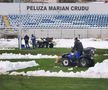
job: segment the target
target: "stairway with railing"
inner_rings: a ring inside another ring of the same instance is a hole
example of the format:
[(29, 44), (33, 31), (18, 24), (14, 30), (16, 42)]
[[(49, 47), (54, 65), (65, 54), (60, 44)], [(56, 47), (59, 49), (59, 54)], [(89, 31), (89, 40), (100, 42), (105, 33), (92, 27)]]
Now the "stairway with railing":
[(4, 23), (6, 28), (10, 31), (13, 31), (11, 25), (10, 24), (10, 20), (9, 22), (8, 16), (2, 16), (2, 19)]

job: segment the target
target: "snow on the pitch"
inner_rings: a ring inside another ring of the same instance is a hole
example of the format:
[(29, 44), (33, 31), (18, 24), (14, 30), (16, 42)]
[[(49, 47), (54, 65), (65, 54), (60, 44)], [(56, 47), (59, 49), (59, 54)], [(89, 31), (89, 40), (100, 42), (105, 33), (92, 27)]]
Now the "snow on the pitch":
[(45, 55), (39, 54), (35, 55), (27, 54), (24, 55), (20, 54), (6, 53), (2, 53), (1, 55), (0, 53), (0, 59), (36, 59), (49, 58), (56, 58), (58, 56), (54, 55), (55, 56), (51, 55)]
[(6, 39), (2, 38), (1, 40), (0, 38), (0, 49), (4, 49), (13, 48), (17, 48), (18, 46), (18, 39), (17, 38), (13, 39)]
[[(82, 43), (84, 47), (84, 48), (89, 47), (99, 48), (104, 49), (108, 48), (108, 42), (106, 38), (106, 40), (104, 39), (99, 39), (89, 38), (87, 39), (80, 39), (80, 40)], [(70, 48), (74, 46), (74, 39), (55, 39), (54, 42), (56, 43), (55, 47), (61, 47)]]
[[(80, 39), (80, 40), (82, 43), (85, 49), (87, 47), (101, 48), (103, 49), (104, 48), (108, 48), (108, 40), (106, 39), (100, 39), (89, 38), (85, 39)], [(17, 38), (15, 39), (0, 39), (0, 49), (16, 48), (18, 47), (18, 39)], [(53, 40), (55, 43), (54, 47), (64, 47), (69, 48), (73, 47), (74, 43), (74, 39), (55, 39)], [(22, 44), (24, 44), (24, 40), (22, 40)]]
[(16, 62), (4, 61), (0, 61), (0, 72), (1, 74), (7, 72), (7, 71), (11, 71), (15, 70), (22, 69), (29, 67), (38, 66), (40, 64), (36, 63), (33, 59), (32, 61), (20, 62)]
[[(70, 70), (70, 72), (64, 72), (61, 70), (58, 72), (53, 72), (42, 70), (31, 71), (25, 72), (13, 72), (9, 74), (12, 75), (17, 75), (22, 74), (20, 75), (35, 76), (47, 76), (62, 77), (76, 77), (91, 78), (108, 78), (108, 59), (104, 60), (104, 61), (100, 63), (96, 63), (94, 67), (90, 67), (88, 70), (74, 73), (72, 68), (68, 70)], [(33, 58), (31, 59), (42, 58), (56, 58), (56, 54), (55, 56), (47, 55), (45, 56), (40, 54), (36, 55), (31, 55), (29, 54), (25, 55), (17, 54), (13, 54), (9, 53), (11, 54), (3, 53), (5, 54), (0, 54), (0, 59), (16, 59), (14, 58), (18, 59), (19, 57), (19, 59), (23, 58), (28, 59), (26, 58), (30, 59)], [(107, 40), (95, 39), (89, 38), (91, 39), (80, 39), (84, 47), (88, 47), (101, 48), (108, 49), (108, 42)], [(73, 47), (74, 41), (73, 39), (54, 39), (55, 44), (56, 43), (54, 47), (64, 47), (68, 48)], [(2, 49), (8, 47), (18, 47), (18, 40), (16, 39), (12, 39), (14, 40), (0, 40), (0, 49)], [(19, 62), (16, 62), (16, 66), (15, 64), (13, 69), (13, 66), (10, 64), (8, 64), (6, 63), (10, 61), (1, 61), (1, 62), (5, 63), (0, 65), (0, 70), (4, 68), (1, 67), (5, 66), (4, 71), (14, 70), (15, 70), (15, 68), (19, 67), (20, 70), (22, 67)], [(27, 64), (24, 65), (24, 66), (25, 67)], [(11, 68), (9, 69), (7, 70), (7, 68)]]
[[(71, 68), (67, 69), (70, 71), (68, 72), (64, 72), (61, 70), (58, 72), (53, 72), (42, 70), (30, 71), (26, 72), (22, 71), (24, 72), (13, 72), (9, 74), (12, 75), (19, 75), (34, 76), (49, 76), (53, 77), (51, 76), (56, 77), (76, 77), (91, 78), (108, 78), (108, 71), (107, 66), (108, 68), (108, 59), (105, 60), (101, 63), (96, 63), (94, 67), (90, 67), (88, 70), (74, 73), (72, 70), (75, 68)], [(4, 61), (0, 61), (0, 73), (3, 74), (4, 74), (8, 71), (10, 71), (24, 68), (29, 67), (35, 66), (35, 61), (27, 62), (14, 62)], [(10, 59), (13, 58), (13, 56), (11, 56), (15, 54), (10, 54)], [(20, 54), (18, 54), (17, 57), (22, 58)], [(5, 57), (3, 58), (7, 57), (5, 53)], [(37, 57), (39, 58), (38, 55)], [(54, 58), (53, 55), (52, 57)], [(42, 56), (44, 56), (43, 54)], [(47, 56), (46, 58), (48, 58)], [(1, 56), (2, 58), (2, 55)], [(27, 64), (28, 63), (30, 64)]]
[(19, 72), (13, 72), (9, 74), (12, 75), (19, 75), (34, 76), (44, 76), (59, 77), (73, 77), (88, 78), (108, 78), (108, 67), (107, 69), (108, 65), (108, 59), (106, 60), (105, 60), (101, 63), (94, 64), (96, 65), (94, 67), (90, 67), (88, 70), (74, 73), (75, 72), (70, 71), (72, 72), (64, 72), (61, 70), (58, 72), (52, 72), (43, 70), (31, 71), (25, 72), (21, 72), (17, 73)]

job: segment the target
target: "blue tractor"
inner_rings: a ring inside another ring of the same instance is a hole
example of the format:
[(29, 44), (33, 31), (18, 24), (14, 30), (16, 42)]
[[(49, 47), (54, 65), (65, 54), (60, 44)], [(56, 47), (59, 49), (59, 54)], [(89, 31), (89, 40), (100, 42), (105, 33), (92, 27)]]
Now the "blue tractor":
[(68, 66), (76, 66), (85, 67), (89, 67), (94, 66), (94, 58), (93, 57), (95, 53), (96, 49), (92, 47), (89, 47), (85, 48), (82, 55), (78, 55), (80, 54), (77, 52), (71, 53), (73, 52), (71, 52), (67, 54), (62, 55), (62, 62), (63, 66), (67, 67)]

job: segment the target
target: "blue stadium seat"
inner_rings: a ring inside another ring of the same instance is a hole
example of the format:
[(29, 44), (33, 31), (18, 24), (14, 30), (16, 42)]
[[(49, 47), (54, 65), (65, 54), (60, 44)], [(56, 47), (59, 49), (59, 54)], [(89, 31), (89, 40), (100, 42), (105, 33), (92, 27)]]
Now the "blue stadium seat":
[[(29, 28), (33, 27), (31, 28), (37, 28), (37, 29), (41, 28), (45, 29), (44, 28), (48, 29), (53, 28), (57, 29), (57, 28), (61, 29), (66, 28), (66, 29), (79, 28), (77, 29), (82, 28), (108, 28), (108, 15), (106, 14), (78, 14), (80, 15), (74, 14), (49, 14), (45, 15), (47, 14), (25, 14), (23, 15), (8, 15), (9, 20), (12, 27), (15, 28), (13, 27), (18, 27), (20, 25), (25, 28), (27, 27)], [(3, 25), (2, 17), (0, 15), (0, 28), (1, 26), (2, 25)]]

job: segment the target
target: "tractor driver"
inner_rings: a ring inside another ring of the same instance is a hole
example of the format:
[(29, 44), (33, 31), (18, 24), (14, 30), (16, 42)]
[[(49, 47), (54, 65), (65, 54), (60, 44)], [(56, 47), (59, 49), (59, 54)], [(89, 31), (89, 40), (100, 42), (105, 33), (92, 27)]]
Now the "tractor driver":
[(74, 52), (74, 53), (77, 59), (78, 58), (82, 55), (83, 50), (83, 46), (79, 39), (76, 37), (74, 40), (74, 46), (71, 51)]

